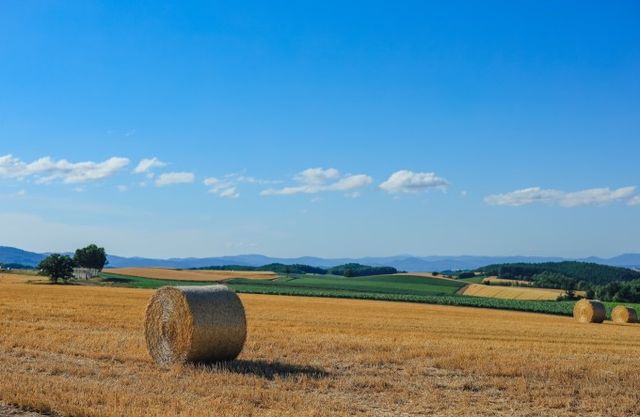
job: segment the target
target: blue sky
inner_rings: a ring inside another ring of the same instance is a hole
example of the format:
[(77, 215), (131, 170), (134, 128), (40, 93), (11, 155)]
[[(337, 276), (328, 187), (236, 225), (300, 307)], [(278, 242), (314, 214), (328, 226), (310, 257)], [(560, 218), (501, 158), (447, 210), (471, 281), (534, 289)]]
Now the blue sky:
[(162, 257), (260, 253), (277, 256), (352, 256), (408, 254), (446, 254), (604, 256), (640, 251), (640, 6), (636, 1), (486, 2), (172, 2), (8, 1), (0, 4), (0, 244), (40, 251), (68, 250), (95, 241), (114, 254)]

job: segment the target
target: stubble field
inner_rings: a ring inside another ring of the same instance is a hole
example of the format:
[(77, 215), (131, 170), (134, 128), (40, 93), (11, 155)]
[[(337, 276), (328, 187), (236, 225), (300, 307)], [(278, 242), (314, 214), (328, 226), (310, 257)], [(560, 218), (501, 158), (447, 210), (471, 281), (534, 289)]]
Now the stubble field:
[(560, 295), (564, 294), (564, 290), (556, 289), (510, 286), (475, 284), (471, 283), (458, 292), (459, 295), (504, 299), (525, 300), (556, 300)]
[(146, 352), (142, 331), (145, 306), (151, 290), (22, 284), (18, 279), (0, 276), (0, 401), (62, 415), (105, 416), (147, 416), (168, 415), (193, 416), (334, 416), (338, 415), (533, 416), (635, 416), (640, 412), (640, 325), (580, 325), (565, 317), (469, 308), (385, 302), (256, 295), (240, 295), (247, 312), (249, 331), (247, 343), (238, 361), (220, 365), (175, 367), (164, 371), (152, 364)]

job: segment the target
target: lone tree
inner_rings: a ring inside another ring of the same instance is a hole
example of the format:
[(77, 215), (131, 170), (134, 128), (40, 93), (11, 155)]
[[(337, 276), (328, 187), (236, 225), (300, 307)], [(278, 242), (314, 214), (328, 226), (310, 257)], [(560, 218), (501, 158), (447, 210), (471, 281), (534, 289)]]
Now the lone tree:
[(91, 244), (84, 248), (78, 249), (75, 251), (74, 260), (77, 266), (84, 268), (97, 269), (95, 270), (101, 271), (104, 267), (107, 262), (106, 254), (104, 248), (98, 246), (94, 244)]
[(40, 274), (49, 276), (51, 281), (55, 284), (60, 279), (66, 282), (68, 279), (73, 277), (73, 270), (74, 262), (72, 258), (66, 255), (56, 254), (51, 254), (41, 261), (38, 267), (40, 271)]

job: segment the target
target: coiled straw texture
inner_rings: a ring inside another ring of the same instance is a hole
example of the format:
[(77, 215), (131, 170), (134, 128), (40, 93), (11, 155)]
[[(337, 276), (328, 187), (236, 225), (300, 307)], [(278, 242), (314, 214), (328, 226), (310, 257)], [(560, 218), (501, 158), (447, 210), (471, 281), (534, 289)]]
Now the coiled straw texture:
[(159, 365), (190, 362), (215, 362), (235, 359), (242, 350), (246, 337), (246, 319), (243, 305), (236, 293), (223, 285), (200, 286), (162, 287), (154, 293), (147, 306), (145, 324), (145, 334), (147, 346), (151, 356)]
[(581, 323), (602, 323), (606, 317), (606, 312), (604, 304), (595, 300), (582, 299), (575, 304), (573, 314), (574, 319)]

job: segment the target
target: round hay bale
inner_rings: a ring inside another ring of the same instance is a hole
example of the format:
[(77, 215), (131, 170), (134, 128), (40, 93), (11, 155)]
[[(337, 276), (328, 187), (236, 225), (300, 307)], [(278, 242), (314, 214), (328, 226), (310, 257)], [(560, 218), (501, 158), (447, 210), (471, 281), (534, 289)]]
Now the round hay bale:
[(575, 304), (573, 314), (574, 319), (581, 323), (602, 323), (606, 317), (606, 312), (604, 304), (596, 300), (592, 300), (582, 299)]
[(200, 286), (162, 287), (154, 293), (147, 306), (145, 324), (145, 336), (149, 353), (156, 362), (162, 365), (190, 362), (211, 362), (235, 359), (242, 350), (246, 337), (246, 320), (243, 306), (237, 294), (223, 285)]
[(636, 309), (628, 307), (621, 305), (617, 305), (612, 311), (611, 316), (613, 322), (620, 323), (635, 323), (638, 321)]

